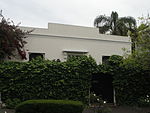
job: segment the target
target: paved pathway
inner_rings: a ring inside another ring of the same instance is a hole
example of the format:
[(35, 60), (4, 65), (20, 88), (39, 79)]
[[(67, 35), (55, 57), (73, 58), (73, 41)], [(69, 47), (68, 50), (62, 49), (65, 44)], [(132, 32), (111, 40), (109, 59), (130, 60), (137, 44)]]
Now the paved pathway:
[[(126, 107), (112, 107), (111, 110), (112, 108), (112, 112), (110, 113), (150, 113), (150, 108), (140, 108)], [(15, 110), (11, 109), (0, 109), (0, 113), (15, 113)], [(93, 109), (87, 108), (89, 109), (86, 109), (82, 112), (85, 113), (95, 113)]]

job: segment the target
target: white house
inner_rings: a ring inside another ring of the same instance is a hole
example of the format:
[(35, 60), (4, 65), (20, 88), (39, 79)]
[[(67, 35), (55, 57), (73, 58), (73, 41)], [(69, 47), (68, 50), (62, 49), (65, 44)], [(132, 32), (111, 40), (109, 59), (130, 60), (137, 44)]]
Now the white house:
[(30, 30), (34, 29), (34, 31), (28, 36), (30, 37), (25, 40), (28, 42), (25, 47), (27, 51), (27, 60), (29, 60), (36, 56), (41, 56), (47, 59), (53, 60), (54, 59), (59, 59), (62, 61), (66, 60), (69, 57), (73, 55), (77, 56), (80, 55), (91, 55), (96, 61), (98, 63), (102, 62), (102, 59), (106, 59), (108, 56), (115, 55), (123, 55), (124, 52), (123, 52), (122, 48), (127, 48), (125, 49), (131, 50), (131, 42), (129, 37), (117, 36), (110, 35), (100, 34), (98, 28), (86, 27), (69, 25), (50, 23), (48, 23), (48, 28), (39, 28), (25, 27), (21, 27), (21, 29), (26, 30)]

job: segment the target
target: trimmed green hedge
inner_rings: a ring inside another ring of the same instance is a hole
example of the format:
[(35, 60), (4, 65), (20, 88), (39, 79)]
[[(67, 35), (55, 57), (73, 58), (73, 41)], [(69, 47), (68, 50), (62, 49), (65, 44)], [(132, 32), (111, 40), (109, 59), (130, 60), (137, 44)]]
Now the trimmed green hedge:
[[(59, 62), (39, 59), (28, 62), (6, 62), (0, 63), (0, 91), (2, 94), (2, 101), (7, 103), (6, 100), (12, 101), (12, 104), (17, 102), (13, 102), (15, 98), (19, 99), (22, 101), (36, 99), (52, 99), (61, 100), (59, 99), (68, 100), (78, 100), (83, 102), (87, 102), (87, 99), (89, 91), (88, 91), (91, 84), (91, 78), (93, 73), (96, 73), (96, 76), (99, 76), (107, 74), (113, 77), (113, 85), (115, 89), (116, 93), (116, 98), (117, 104), (124, 105), (146, 105), (150, 105), (150, 71), (145, 69), (135, 61), (129, 60), (123, 60), (121, 56), (114, 55), (110, 57), (110, 58), (108, 63), (97, 66), (96, 62), (90, 57), (84, 56), (82, 57), (72, 58), (65, 62)], [(101, 81), (96, 80), (99, 82)]]
[(150, 97), (149, 99), (150, 91), (150, 74), (148, 70), (144, 70), (143, 67), (136, 62), (134, 61), (128, 61), (128, 58), (127, 60), (123, 60), (125, 61), (119, 66), (119, 70), (118, 74), (115, 75), (114, 78), (113, 84), (115, 88), (116, 92), (116, 99), (118, 104), (123, 105), (140, 106), (146, 106), (150, 105)]
[[(101, 84), (101, 86), (104, 80), (100, 77), (107, 77), (108, 75), (112, 77), (113, 79), (113, 88), (115, 88), (116, 97), (116, 101), (118, 105), (122, 105), (137, 106), (150, 106), (150, 67), (149, 70), (144, 69), (143, 66), (138, 63), (137, 62), (136, 60), (132, 59), (123, 59), (123, 57), (116, 55), (114, 55), (110, 57), (107, 63), (108, 64), (103, 64), (98, 66), (98, 73), (93, 76), (97, 79), (92, 83), (96, 85), (94, 86)], [(101, 88), (99, 85), (97, 89), (98, 89), (99, 92), (99, 89), (98, 88)]]
[(83, 103), (79, 101), (63, 100), (27, 100), (29, 101), (25, 101), (20, 104), (16, 107), (16, 113), (82, 113), (82, 112), (84, 108), (84, 107)]
[(87, 102), (86, 96), (88, 96), (88, 92), (91, 82), (90, 83), (92, 73), (96, 68), (96, 63), (93, 58), (86, 56), (76, 58), (72, 58), (65, 62), (61, 62), (46, 60), (39, 59), (33, 60), (29, 62), (6, 62), (0, 63), (0, 91), (2, 94), (2, 101), (4, 102), (8, 99), (12, 99), (17, 98), (21, 100), (21, 101), (37, 99), (46, 99), (67, 100), (78, 100), (83, 102)]

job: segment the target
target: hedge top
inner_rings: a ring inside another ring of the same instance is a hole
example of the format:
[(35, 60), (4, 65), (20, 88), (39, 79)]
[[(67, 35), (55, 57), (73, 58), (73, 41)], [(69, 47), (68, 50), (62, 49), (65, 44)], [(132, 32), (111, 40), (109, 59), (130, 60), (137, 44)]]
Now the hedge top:
[(83, 103), (79, 101), (63, 100), (29, 100), (25, 101), (20, 104), (16, 107), (16, 113), (82, 113), (82, 112), (84, 108), (84, 107)]
[(41, 104), (48, 103), (52, 104), (50, 103), (54, 104), (58, 104), (71, 105), (69, 104), (76, 106), (77, 104), (77, 106), (81, 105), (81, 106), (84, 104), (80, 101), (76, 101), (68, 100), (48, 100), (44, 99), (40, 99), (38, 100), (28, 100), (23, 102), (16, 107), (18, 107), (24, 104), (34, 104), (38, 103)]

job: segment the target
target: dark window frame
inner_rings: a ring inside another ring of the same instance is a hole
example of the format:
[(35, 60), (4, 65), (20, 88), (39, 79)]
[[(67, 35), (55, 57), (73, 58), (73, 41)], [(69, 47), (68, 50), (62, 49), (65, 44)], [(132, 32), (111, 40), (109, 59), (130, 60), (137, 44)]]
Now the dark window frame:
[(111, 56), (102, 56), (102, 64), (107, 64), (110, 57)]
[(30, 60), (34, 59), (38, 57), (42, 57), (40, 58), (45, 59), (45, 53), (32, 52), (29, 52), (29, 61), (32, 61)]

